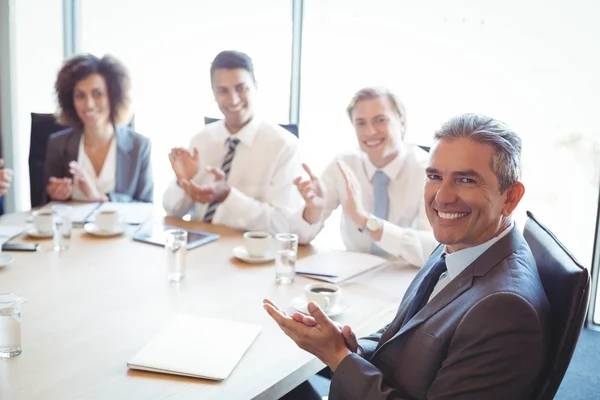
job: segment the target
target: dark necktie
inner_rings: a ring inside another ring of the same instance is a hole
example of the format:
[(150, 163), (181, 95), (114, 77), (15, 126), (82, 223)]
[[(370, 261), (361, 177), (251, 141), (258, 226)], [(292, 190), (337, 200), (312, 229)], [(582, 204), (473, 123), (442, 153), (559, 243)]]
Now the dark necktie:
[(427, 303), (433, 291), (435, 286), (438, 282), (441, 275), (447, 270), (445, 258), (446, 254), (442, 254), (441, 256), (426, 274), (411, 303), (408, 308), (408, 310), (401, 327), (410, 321)]
[[(240, 141), (238, 138), (232, 138), (230, 136), (227, 140), (228, 150), (223, 161), (221, 168), (225, 175), (225, 179), (227, 179), (231, 168), (232, 161), (234, 157), (236, 148)], [(219, 203), (215, 201), (210, 203), (207, 209), (203, 218), (205, 222), (212, 222), (215, 213)]]

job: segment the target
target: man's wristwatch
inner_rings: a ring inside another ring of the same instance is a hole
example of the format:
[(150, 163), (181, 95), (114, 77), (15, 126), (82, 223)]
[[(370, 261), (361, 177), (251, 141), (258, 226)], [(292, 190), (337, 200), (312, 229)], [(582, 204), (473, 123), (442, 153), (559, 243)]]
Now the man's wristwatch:
[(373, 215), (370, 215), (367, 219), (366, 223), (364, 228), (359, 228), (360, 233), (361, 232), (365, 232), (363, 231), (366, 230), (370, 232), (374, 232), (380, 229), (381, 229), (383, 224), (381, 220)]

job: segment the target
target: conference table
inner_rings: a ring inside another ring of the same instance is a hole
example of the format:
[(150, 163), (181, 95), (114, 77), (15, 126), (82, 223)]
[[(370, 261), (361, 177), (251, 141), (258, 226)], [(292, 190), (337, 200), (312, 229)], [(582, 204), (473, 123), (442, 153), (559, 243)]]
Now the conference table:
[[(52, 251), (52, 240), (31, 239), (23, 235), (12, 240), (42, 243), (38, 252), (12, 252), (13, 262), (0, 270), (0, 293), (11, 292), (28, 299), (22, 306), (22, 354), (12, 359), (0, 359), (0, 400), (59, 399), (182, 399), (277, 399), (323, 368), (323, 364), (314, 356), (298, 348), (281, 330), (262, 307), (263, 298), (269, 298), (286, 310), (291, 309), (291, 300), (302, 293), (305, 285), (316, 281), (299, 275), (291, 285), (276, 285), (274, 277), (274, 263), (251, 265), (232, 257), (233, 247), (243, 244), (242, 232), (221, 226), (159, 217), (156, 222), (218, 233), (222, 238), (188, 252), (186, 278), (178, 283), (167, 282), (164, 248), (132, 241), (132, 233), (136, 227), (131, 225), (123, 236), (107, 238), (93, 237), (81, 229), (74, 229), (68, 250), (60, 253)], [(178, 313), (258, 324), (262, 327), (261, 332), (227, 379), (216, 381), (127, 369), (127, 361), (142, 348)], [(402, 296), (416, 272), (414, 267), (392, 260), (384, 265), (341, 283), (344, 298), (352, 305), (349, 310), (333, 319), (341, 324), (349, 324), (359, 336), (368, 334), (386, 325), (393, 317)], [(15, 213), (0, 217), (0, 225), (26, 225), (30, 213)], [(300, 246), (298, 258), (328, 250), (321, 247)]]

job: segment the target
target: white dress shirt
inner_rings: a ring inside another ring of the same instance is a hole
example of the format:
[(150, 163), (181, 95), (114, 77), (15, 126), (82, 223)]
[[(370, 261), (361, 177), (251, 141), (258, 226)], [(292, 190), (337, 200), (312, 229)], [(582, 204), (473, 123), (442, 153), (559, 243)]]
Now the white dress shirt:
[(511, 222), (510, 226), (504, 230), (498, 235), (487, 241), (479, 245), (473, 247), (467, 248), (451, 253), (447, 253), (446, 247), (444, 250), (444, 254), (446, 254), (446, 263), (447, 271), (441, 275), (428, 301), (430, 301), (446, 286), (464, 270), (495, 243), (508, 234), (514, 226), (514, 222)]
[[(227, 182), (231, 188), (229, 195), (216, 209), (212, 222), (243, 230), (266, 230), (272, 233), (289, 232), (289, 219), (301, 204), (302, 200), (293, 183), (294, 178), (300, 174), (301, 165), (297, 138), (281, 127), (255, 118), (234, 135), (241, 141), (236, 148)], [(205, 170), (209, 166), (220, 168), (228, 148), (226, 142), (231, 135), (223, 121), (217, 121), (207, 126), (190, 140), (190, 149), (196, 148), (199, 153), (199, 171), (192, 179), (201, 186), (214, 181), (214, 176)], [(197, 220), (202, 220), (209, 204), (195, 203), (177, 183), (174, 179), (163, 195), (163, 205), (167, 215), (182, 217), (190, 212)]]
[[(117, 150), (117, 140), (113, 137), (103, 165), (99, 174), (96, 174), (96, 171), (90, 159), (85, 151), (85, 135), (81, 135), (81, 139), (79, 144), (78, 157), (77, 161), (92, 180), (93, 185), (102, 193), (106, 194), (114, 191), (116, 178)], [(90, 201), (81, 191), (77, 185), (73, 185), (72, 199), (80, 201)]]
[[(383, 221), (383, 231), (381, 240), (374, 243), (388, 253), (402, 258), (411, 264), (420, 268), (437, 245), (426, 214), (424, 204), (424, 191), (425, 171), (428, 161), (428, 154), (416, 145), (404, 144), (400, 150), (399, 155), (382, 170), (391, 180), (388, 188), (389, 202), (389, 209), (387, 221)], [(321, 177), (325, 192), (325, 201), (323, 222), (310, 225), (303, 218), (301, 209), (294, 218), (301, 243), (307, 243), (314, 239), (323, 227), (324, 222), (337, 207), (344, 204), (346, 197), (346, 188), (344, 179), (337, 166), (338, 159), (344, 161), (354, 173), (361, 188), (362, 203), (366, 211), (372, 213), (374, 208), (374, 192), (371, 180), (377, 169), (370, 161), (364, 152), (358, 149), (338, 155), (326, 168)], [(345, 247), (350, 251), (370, 252), (372, 240), (369, 231), (360, 232), (352, 220), (343, 213), (340, 225), (341, 234)]]

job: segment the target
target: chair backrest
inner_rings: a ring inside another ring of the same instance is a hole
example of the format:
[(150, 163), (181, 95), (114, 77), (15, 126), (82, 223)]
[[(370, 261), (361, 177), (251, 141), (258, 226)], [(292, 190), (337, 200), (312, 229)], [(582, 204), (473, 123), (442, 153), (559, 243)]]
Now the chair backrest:
[(31, 130), (30, 139), (29, 162), (30, 198), (32, 208), (45, 204), (46, 179), (44, 173), (47, 144), (49, 137), (54, 133), (66, 128), (65, 126), (61, 125), (57, 122), (53, 114), (31, 113)]
[(427, 152), (431, 151), (430, 150), (430, 147), (429, 146), (419, 145), (417, 146), (419, 147), (423, 150)]
[(551, 320), (550, 345), (547, 362), (531, 399), (545, 400), (553, 399), (558, 389), (570, 362), (586, 317), (590, 296), (590, 276), (588, 270), (582, 266), (549, 229), (539, 222), (529, 210), (524, 232), (524, 236), (530, 247), (536, 262), (544, 290), (551, 306)]
[[(297, 137), (299, 137), (299, 132), (298, 125), (294, 124), (279, 124), (280, 126), (296, 136)], [(205, 124), (209, 124), (221, 120), (218, 118), (204, 117), (204, 120)]]

